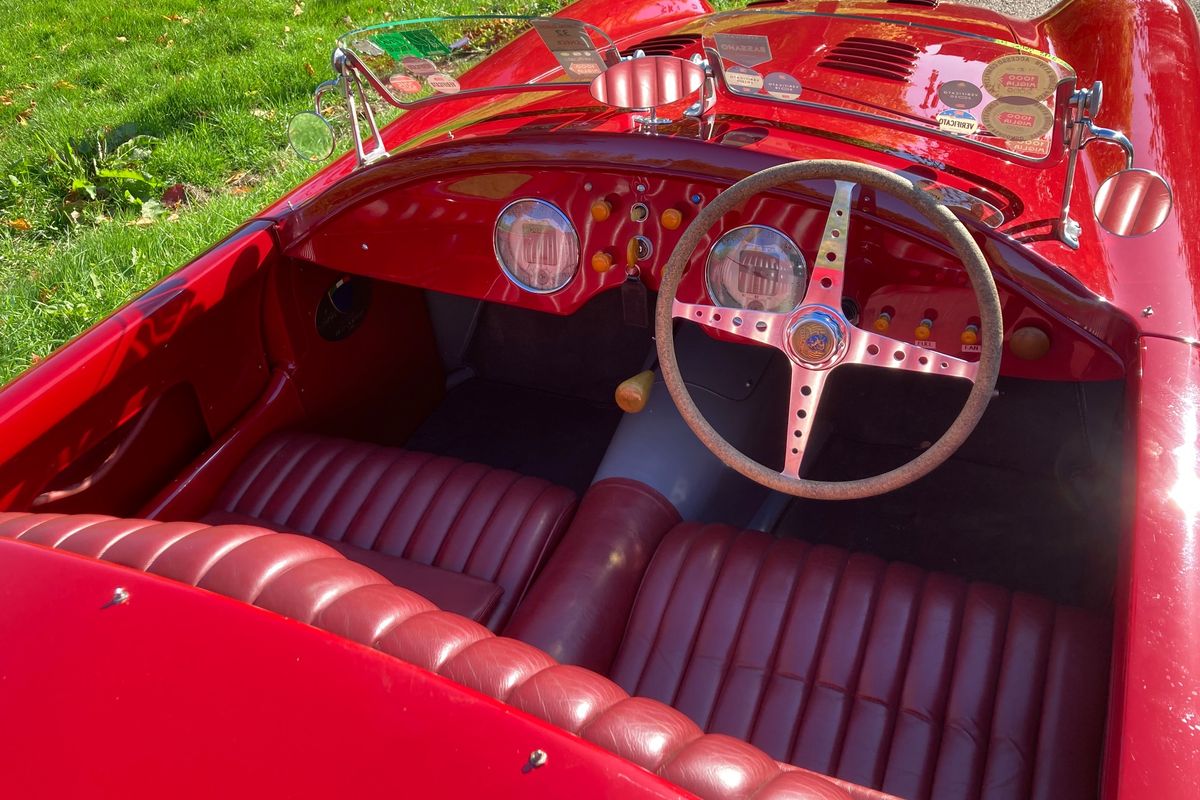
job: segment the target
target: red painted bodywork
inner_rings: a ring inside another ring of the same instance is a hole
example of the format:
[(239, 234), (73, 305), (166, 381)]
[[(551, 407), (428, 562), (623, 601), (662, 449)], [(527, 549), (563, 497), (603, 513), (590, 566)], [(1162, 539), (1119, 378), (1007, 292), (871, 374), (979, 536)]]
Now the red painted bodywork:
[[(682, 123), (653, 138), (631, 134), (631, 115), (597, 106), (584, 88), (447, 101), (403, 114), (383, 135), (397, 156), (361, 171), (344, 155), (221, 243), (0, 391), (0, 509), (29, 509), (38, 495), (78, 483), (64, 478), (73, 464), (99, 462), (138, 430), (142, 414), (199, 425), (205, 441), (168, 477), (148, 466), (123, 471), (121, 496), (139, 508), (106, 508), (99, 493), (91, 510), (192, 517), (246, 451), (267, 432), (298, 419), (318, 418), (351, 429), (356, 415), (336, 413), (327, 394), (332, 379), (348, 394), (368, 385), (381, 359), (416, 386), (441, 386), (439, 366), (405, 354), (431, 351), (432, 334), (415, 289), (391, 288), (407, 313), (369, 332), (362, 363), (347, 364), (305, 332), (306, 313), (331, 279), (346, 271), (563, 314), (623, 280), (619, 269), (601, 276), (585, 266), (595, 250), (612, 250), (620, 265), (632, 224), (582, 222), (596, 196), (691, 211), (690, 194), (710, 195), (755, 170), (784, 160), (828, 157), (864, 160), (992, 194), (1009, 217), (996, 235), (975, 227), (996, 273), (1008, 326), (1030, 320), (1050, 332), (1057, 349), (1037, 365), (1005, 357), (1006, 375), (1063, 380), (1126, 379), (1130, 429), (1129, 522), (1117, 602), (1117, 639), (1104, 776), (1106, 800), (1165, 800), (1200, 796), (1200, 261), (1200, 238), (1185, 226), (1200, 217), (1200, 160), (1191, 142), (1200, 120), (1187, 88), (1200, 84), (1200, 31), (1188, 6), (1169, 0), (1073, 0), (1030, 22), (958, 5), (842, 4), (844, 10), (914, 19), (1002, 37), (1052, 53), (1073, 64), (1083, 87), (1103, 79), (1106, 98), (1097, 122), (1130, 134), (1140, 166), (1160, 172), (1174, 188), (1174, 210), (1162, 229), (1149, 236), (1120, 240), (1095, 225), (1089, 201), (1100, 181), (1119, 166), (1119, 152), (1096, 144), (1083, 154), (1070, 212), (1083, 226), (1079, 250), (1066, 249), (1052, 234), (1066, 167), (1060, 153), (1032, 165), (890, 124), (721, 95), (712, 142), (697, 142), (695, 122)], [(445, 681), (295, 623), (141, 574), (2, 542), (4, 719), (28, 719), (18, 736), (11, 726), (0, 759), (46, 777), (40, 785), (8, 787), (15, 796), (79, 792), (65, 780), (85, 775), (90, 794), (168, 791), (212, 795), (234, 779), (276, 794), (329, 787), (328, 795), (402, 787), (423, 794), (544, 793), (601, 796), (620, 780), (623, 794), (671, 795), (670, 787), (600, 751)], [(556, 199), (580, 225), (585, 263), (581, 277), (561, 294), (537, 297), (516, 291), (490, 260), (490, 224), (500, 198), (463, 192), (460, 182), (500, 169), (531, 176), (523, 192)], [(864, 315), (886, 304), (920, 306), (910, 287), (944, 309), (952, 336), (969, 312), (961, 307), (962, 282), (942, 243), (897, 223), (863, 231), (898, 259), (857, 270)], [(586, 0), (563, 12), (606, 29), (622, 47), (687, 26), (709, 10), (698, 0), (616, 4)], [(764, 198), (752, 215), (799, 230), (802, 248), (819, 234), (821, 197)], [(571, 770), (519, 774), (529, 749), (560, 738)], [(651, 288), (678, 232), (662, 229), (653, 215), (645, 230), (658, 254), (641, 271)], [(174, 731), (197, 750), (194, 774), (167, 774), (153, 754), (177, 751), (178, 743)], [(237, 714), (239, 701), (274, 702), (271, 737)], [(439, 398), (417, 394), (396, 418), (396, 439)], [(410, 751), (418, 767), (321, 771), (340, 759), (388, 766)], [(137, 598), (129, 607), (98, 611), (119, 576)], [(415, 725), (388, 725), (376, 710), (399, 700)], [(498, 81), (519, 67), (518, 48), (490, 65)], [(424, 237), (394, 234), (404, 213), (421, 220)], [(144, 680), (149, 673), (176, 675), (187, 693)], [(680, 297), (696, 301), (705, 295), (694, 270)], [(74, 754), (71, 776), (54, 769), (64, 749)], [(153, 405), (176, 387), (182, 400)], [(312, 758), (316, 738), (332, 749)], [(832, 12), (835, 3), (798, 4)], [(174, 456), (163, 442), (158, 462)]]
[[(0, 657), (0, 712), (8, 723), (0, 737), (0, 794), (21, 798), (262, 797), (604, 797), (675, 798), (692, 796), (643, 769), (558, 728), (434, 674), (358, 644), (225, 597), (107, 563), (7, 540), (0, 542), (1, 635), (6, 645)], [(550, 754), (544, 768), (523, 770), (537, 748)], [(127, 605), (104, 607), (118, 585), (130, 593)]]

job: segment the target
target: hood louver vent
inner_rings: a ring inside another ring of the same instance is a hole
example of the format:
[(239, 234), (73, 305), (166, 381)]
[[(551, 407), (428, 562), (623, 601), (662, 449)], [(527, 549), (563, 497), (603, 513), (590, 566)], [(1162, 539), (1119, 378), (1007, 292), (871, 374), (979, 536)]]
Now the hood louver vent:
[(939, 5), (939, 0), (886, 0), (887, 3), (892, 4), (899, 4), (919, 6), (935, 8)]
[(913, 74), (919, 50), (914, 46), (898, 42), (862, 37), (850, 37), (831, 49), (818, 66), (863, 74), (890, 80), (907, 81)]
[(679, 51), (697, 45), (701, 38), (699, 34), (674, 34), (651, 38), (627, 48), (620, 53), (625, 58), (633, 55), (635, 51), (642, 50), (646, 56), (656, 56), (675, 55)]

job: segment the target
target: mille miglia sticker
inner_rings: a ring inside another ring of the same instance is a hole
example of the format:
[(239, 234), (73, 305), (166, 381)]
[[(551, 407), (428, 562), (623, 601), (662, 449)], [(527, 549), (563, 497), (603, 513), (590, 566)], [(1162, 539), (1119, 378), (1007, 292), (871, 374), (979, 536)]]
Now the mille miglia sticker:
[(395, 90), (404, 94), (415, 94), (421, 92), (421, 85), (414, 77), (401, 73), (396, 73), (389, 77), (389, 85)]
[(755, 93), (763, 87), (764, 80), (761, 74), (750, 68), (739, 66), (734, 66), (725, 70), (725, 81), (733, 90)]
[(455, 94), (459, 92), (461, 87), (456, 79), (444, 73), (435, 73), (428, 76), (427, 81), (430, 87), (439, 93), (448, 94)]
[(982, 116), (982, 121), (991, 134), (1012, 141), (1021, 142), (1039, 138), (1049, 131), (1053, 123), (1053, 114), (1046, 106), (1038, 102), (1018, 104), (1004, 100), (996, 100), (985, 107)]
[(941, 111), (936, 118), (939, 128), (943, 132), (965, 135), (972, 135), (976, 133), (979, 127), (979, 121), (968, 111), (954, 108)]
[(1053, 67), (1045, 60), (1027, 55), (1008, 55), (996, 59), (989, 63), (983, 73), (983, 86), (995, 98), (1001, 99), (1015, 97), (1036, 101), (1044, 100), (1052, 93), (1057, 82), (1057, 75)]
[(978, 85), (962, 80), (952, 80), (941, 84), (937, 91), (938, 97), (949, 109), (969, 109), (974, 108), (982, 102), (983, 95)]
[(413, 74), (419, 76), (427, 76), (436, 73), (438, 69), (435, 64), (427, 59), (413, 56), (407, 56), (402, 59), (401, 63), (404, 68)]

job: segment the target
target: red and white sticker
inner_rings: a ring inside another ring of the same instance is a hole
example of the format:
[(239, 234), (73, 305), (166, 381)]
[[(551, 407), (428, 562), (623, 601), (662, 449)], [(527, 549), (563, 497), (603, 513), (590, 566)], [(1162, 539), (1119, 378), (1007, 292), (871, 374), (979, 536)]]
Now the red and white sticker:
[(726, 83), (733, 89), (751, 93), (755, 93), (763, 87), (764, 80), (761, 74), (750, 68), (738, 66), (734, 66), (726, 69), (725, 74)]
[(788, 101), (797, 99), (802, 94), (802, 87), (798, 80), (791, 75), (783, 72), (771, 72), (764, 78), (763, 87), (767, 94), (778, 99)]
[(396, 91), (405, 94), (415, 94), (421, 91), (421, 83), (411, 76), (402, 73), (392, 74), (388, 80), (391, 87)]
[(438, 68), (430, 61), (426, 59), (413, 56), (406, 56), (401, 61), (402, 66), (411, 73), (418, 76), (428, 76), (437, 73)]
[(444, 73), (435, 73), (428, 76), (427, 79), (429, 86), (437, 92), (445, 94), (457, 94), (461, 89), (460, 84), (452, 77)]
[(1026, 141), (1006, 141), (1005, 145), (1008, 150), (1023, 155), (1035, 157), (1044, 157), (1050, 152), (1050, 142), (1045, 137)]
[(1011, 141), (1021, 142), (1039, 138), (1049, 131), (1053, 123), (1053, 115), (1047, 107), (1040, 103), (1018, 103), (996, 100), (985, 107), (982, 116), (984, 124), (992, 135)]

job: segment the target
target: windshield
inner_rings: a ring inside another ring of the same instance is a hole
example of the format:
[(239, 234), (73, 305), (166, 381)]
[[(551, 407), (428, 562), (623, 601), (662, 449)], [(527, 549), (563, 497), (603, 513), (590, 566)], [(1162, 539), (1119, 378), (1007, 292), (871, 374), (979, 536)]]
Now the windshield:
[(473, 92), (526, 91), (555, 86), (585, 85), (623, 58), (654, 52), (669, 39), (668, 52), (683, 57), (703, 55), (726, 90), (737, 97), (770, 103), (825, 109), (878, 120), (1004, 152), (1009, 157), (1037, 161), (1053, 152), (1056, 112), (1075, 86), (1072, 67), (1052, 55), (979, 33), (957, 31), (902, 19), (883, 19), (856, 14), (755, 10), (741, 10), (712, 15), (682, 28), (671, 36), (655, 37), (653, 48), (636, 39), (619, 49), (603, 30), (573, 19), (505, 16), (438, 17), (387, 23), (350, 32), (337, 41), (365, 69), (369, 82), (396, 106), (408, 107)]

